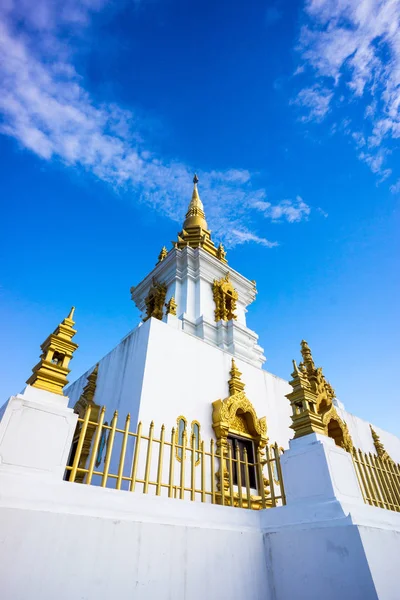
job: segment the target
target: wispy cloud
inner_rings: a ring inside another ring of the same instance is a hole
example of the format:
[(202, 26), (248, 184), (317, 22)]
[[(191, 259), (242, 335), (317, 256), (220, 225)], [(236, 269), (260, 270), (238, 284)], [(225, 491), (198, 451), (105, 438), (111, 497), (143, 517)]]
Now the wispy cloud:
[(280, 244), (277, 242), (272, 242), (264, 238), (260, 237), (255, 234), (245, 230), (234, 229), (232, 232), (233, 236), (239, 240), (240, 240), (240, 243), (253, 242), (257, 243), (269, 248), (277, 247)]
[(306, 83), (296, 97), (295, 103), (303, 108), (302, 118), (307, 121), (311, 120), (320, 121), (333, 109), (337, 112), (352, 103), (352, 113), (355, 105), (359, 107), (358, 123), (353, 122), (343, 131), (354, 138), (357, 148), (364, 147), (357, 155), (383, 180), (391, 174), (387, 159), (396, 141), (400, 136), (400, 0), (306, 0), (304, 12), (305, 22), (302, 28), (297, 49), (302, 59), (295, 73), (306, 80), (311, 74), (315, 83), (311, 88)]
[[(104, 8), (107, 0), (65, 0), (61, 5), (50, 0), (7, 0), (0, 9), (0, 132), (17, 140), (22, 148), (28, 149), (45, 161), (58, 161), (71, 168), (80, 169), (115, 187), (135, 191), (134, 197), (181, 224), (191, 192), (192, 167), (179, 160), (168, 160), (151, 152), (151, 142), (135, 112), (114, 104), (97, 103), (84, 87), (84, 82), (74, 66), (73, 48), (65, 41), (71, 39), (71, 31), (82, 34), (90, 23), (92, 13)], [(254, 177), (247, 169), (201, 172), (201, 192), (206, 208), (209, 224), (214, 230), (214, 239), (223, 239), (228, 246), (250, 241), (270, 247), (276, 244), (258, 235), (255, 231), (258, 212), (254, 208), (255, 202), (265, 200), (267, 191), (254, 185)], [(280, 217), (291, 223), (298, 220), (290, 211), (290, 201), (286, 201)]]
[(277, 204), (274, 205), (267, 201), (263, 200), (257, 200), (253, 202), (253, 207), (261, 212), (273, 221), (278, 221), (284, 219), (290, 223), (299, 222), (305, 219), (307, 219), (311, 211), (310, 207), (306, 204), (300, 196), (297, 196), (295, 201), (289, 200), (283, 200)]
[(330, 104), (334, 93), (328, 89), (317, 84), (310, 87), (303, 88), (298, 94), (296, 98), (291, 101), (291, 104), (295, 104), (307, 110), (301, 115), (301, 120), (304, 122), (313, 121), (320, 122), (324, 119), (330, 108)]

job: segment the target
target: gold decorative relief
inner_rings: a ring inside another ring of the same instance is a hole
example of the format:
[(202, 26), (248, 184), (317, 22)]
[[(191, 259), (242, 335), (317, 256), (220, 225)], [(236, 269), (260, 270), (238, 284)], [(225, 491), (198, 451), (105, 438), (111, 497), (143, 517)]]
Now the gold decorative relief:
[(167, 248), (164, 246), (163, 246), (158, 257), (158, 263), (163, 261), (165, 259), (168, 254)]
[(163, 315), (163, 310), (166, 296), (167, 288), (165, 284), (157, 281), (153, 278), (153, 284), (145, 300), (146, 310), (146, 315), (143, 321), (148, 320), (151, 316), (162, 321)]
[(215, 321), (217, 322), (221, 320), (228, 321), (238, 318), (235, 313), (238, 296), (237, 292), (231, 283), (229, 273), (225, 274), (227, 275), (219, 280), (214, 280), (212, 288), (215, 305)]
[[(79, 418), (83, 419), (88, 406), (91, 405), (90, 423), (88, 423), (78, 466), (80, 468), (86, 468), (86, 464), (89, 456), (93, 438), (97, 427), (91, 423), (97, 423), (100, 410), (100, 406), (94, 402), (94, 398), (96, 389), (98, 373), (98, 366), (97, 364), (92, 372), (88, 377), (87, 382), (79, 399), (74, 406), (74, 412), (78, 414)], [(76, 449), (82, 426), (79, 422), (73, 438), (72, 453)], [(83, 483), (85, 474), (77, 470), (75, 481), (79, 483)]]
[[(213, 402), (212, 424), (217, 440), (217, 451), (224, 459), (223, 472), (223, 484), (220, 480), (220, 471), (217, 475), (219, 493), (227, 496), (229, 487), (229, 473), (226, 462), (228, 457), (228, 439), (231, 435), (245, 438), (252, 441), (255, 458), (260, 453), (262, 465), (266, 462), (264, 454), (268, 439), (266, 418), (257, 416), (254, 406), (245, 394), (244, 386), (240, 378), (241, 374), (237, 369), (234, 359), (232, 359), (231, 377), (229, 381), (230, 396), (224, 399)], [(257, 481), (257, 486), (263, 485), (268, 496), (269, 481), (264, 477), (262, 482)], [(252, 507), (256, 508), (260, 503), (260, 496), (252, 495)], [(236, 494), (234, 504), (236, 505), (237, 499)]]
[(176, 457), (178, 461), (182, 462), (182, 456), (186, 459), (186, 448), (184, 453), (183, 450), (183, 446), (187, 447), (187, 420), (184, 416), (180, 415), (177, 419), (177, 424), (175, 436), (176, 450)]
[(165, 304), (166, 309), (166, 314), (176, 315), (177, 313), (176, 311), (177, 307), (177, 303), (175, 302), (175, 298), (172, 296), (170, 300)]
[(200, 464), (200, 448), (201, 442), (200, 429), (201, 427), (199, 421), (193, 420), (191, 423), (191, 438), (190, 443), (192, 450), (196, 450), (195, 457), (195, 464), (196, 466)]

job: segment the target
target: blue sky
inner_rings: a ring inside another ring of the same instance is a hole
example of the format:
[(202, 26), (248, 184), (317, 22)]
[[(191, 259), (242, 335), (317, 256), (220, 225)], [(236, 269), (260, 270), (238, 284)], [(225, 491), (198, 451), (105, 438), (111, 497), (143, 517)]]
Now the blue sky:
[(346, 409), (400, 435), (400, 410), (394, 378), (399, 365), (399, 213), (400, 177), (398, 139), (400, 135), (400, 1), (340, 0), (222, 2), (69, 0), (60, 4), (49, 0), (5, 0), (0, 7), (0, 145), (3, 209), (1, 243), (0, 313), (2, 328), (0, 393), (3, 399), (21, 390), (39, 356), (39, 345), (75, 304), (78, 350), (71, 365), (71, 382), (108, 351), (137, 323), (139, 318), (128, 291), (152, 269), (162, 246), (177, 236), (190, 196), (193, 171), (198, 171), (200, 193), (214, 240), (226, 244), (230, 265), (258, 283), (258, 297), (248, 314), (249, 326), (258, 332), (268, 360), (266, 369), (288, 379), (293, 358), (299, 358), (299, 341), (305, 337)]

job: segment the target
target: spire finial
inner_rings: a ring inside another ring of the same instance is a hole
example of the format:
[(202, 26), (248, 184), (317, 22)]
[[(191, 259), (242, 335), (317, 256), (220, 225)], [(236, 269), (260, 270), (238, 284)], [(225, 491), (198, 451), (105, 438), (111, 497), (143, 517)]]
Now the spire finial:
[(301, 342), (301, 352), (303, 359), (303, 361), (307, 369), (315, 369), (315, 366), (310, 348), (307, 342), (303, 339)]
[(203, 249), (215, 257), (220, 259), (223, 263), (227, 262), (223, 247), (217, 249), (211, 238), (211, 232), (208, 228), (207, 222), (205, 216), (203, 204), (200, 198), (197, 184), (199, 180), (197, 173), (194, 173), (193, 180), (193, 188), (191, 200), (187, 211), (181, 232), (179, 233), (177, 242), (172, 242), (175, 249), (183, 250), (187, 247)]
[(199, 180), (195, 172), (193, 179), (193, 183), (194, 185), (191, 199), (183, 226), (184, 231), (194, 227), (199, 228), (203, 230), (207, 230), (208, 228), (205, 218), (204, 208), (198, 192), (197, 184)]
[(241, 379), (242, 374), (237, 367), (235, 362), (232, 357), (231, 368), (230, 373), (231, 377), (228, 382), (229, 387), (229, 391), (231, 396), (235, 394), (243, 391), (245, 386)]
[(41, 346), (42, 353), (38, 364), (32, 369), (33, 373), (26, 383), (35, 387), (51, 392), (63, 395), (63, 389), (68, 382), (67, 376), (70, 371), (68, 365), (73, 356), (74, 352), (79, 346), (71, 340), (77, 331), (73, 329), (74, 322), (72, 318), (76, 307), (72, 307), (69, 314), (47, 338)]

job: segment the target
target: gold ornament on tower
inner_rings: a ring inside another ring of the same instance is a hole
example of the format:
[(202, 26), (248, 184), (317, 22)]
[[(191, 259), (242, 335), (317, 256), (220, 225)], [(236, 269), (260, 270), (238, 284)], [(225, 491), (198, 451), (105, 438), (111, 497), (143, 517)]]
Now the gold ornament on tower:
[(229, 321), (238, 317), (235, 315), (236, 303), (238, 299), (238, 294), (230, 281), (229, 272), (227, 275), (219, 280), (214, 280), (212, 288), (215, 305), (215, 321), (217, 322), (221, 320), (225, 321)]
[(346, 423), (340, 418), (333, 401), (335, 394), (334, 390), (325, 378), (321, 367), (316, 367), (309, 347), (306, 341), (302, 339), (301, 346), (302, 362), (297, 366), (293, 360), (294, 370), (290, 384), (294, 390), (286, 396), (291, 402), (293, 414), (291, 427), (295, 432), (295, 438), (303, 436), (313, 432), (323, 434), (334, 439), (335, 443), (349, 452), (353, 451), (353, 443)]
[(162, 321), (163, 316), (163, 311), (167, 290), (166, 284), (157, 281), (153, 278), (153, 284), (149, 291), (148, 295), (145, 299), (146, 311), (146, 315), (143, 321), (149, 320), (150, 316)]
[(74, 351), (78, 348), (77, 344), (71, 341), (77, 331), (73, 329), (74, 322), (73, 318), (75, 307), (72, 307), (69, 314), (48, 337), (41, 346), (42, 353), (40, 357), (40, 361), (32, 370), (32, 374), (26, 383), (32, 386), (51, 392), (63, 395), (63, 389), (68, 382), (67, 376), (70, 371), (68, 367), (69, 363), (73, 356)]
[(371, 424), (370, 426), (371, 434), (374, 442), (374, 446), (378, 456), (381, 460), (385, 461), (389, 461), (393, 462), (390, 456), (384, 446), (380, 440), (380, 437), (373, 428)]
[(166, 309), (166, 314), (170, 314), (176, 316), (177, 303), (175, 302), (175, 298), (172, 296), (170, 300), (165, 304)]
[(195, 248), (202, 248), (210, 254), (225, 263), (227, 262), (225, 257), (226, 253), (221, 245), (217, 249), (211, 238), (211, 232), (208, 228), (207, 222), (205, 216), (203, 204), (200, 198), (197, 186), (199, 180), (196, 173), (193, 179), (193, 190), (191, 199), (183, 226), (182, 230), (178, 235), (178, 240), (172, 243), (175, 248), (182, 249), (188, 246)]
[(158, 257), (158, 263), (163, 261), (166, 257), (168, 253), (168, 252), (165, 246), (163, 246)]

